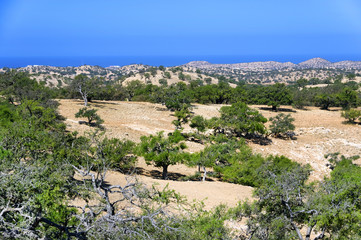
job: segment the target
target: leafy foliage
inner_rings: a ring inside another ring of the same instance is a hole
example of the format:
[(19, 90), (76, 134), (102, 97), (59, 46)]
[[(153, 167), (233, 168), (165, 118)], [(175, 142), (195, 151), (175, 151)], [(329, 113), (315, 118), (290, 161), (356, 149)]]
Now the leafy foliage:
[(96, 113), (97, 111), (97, 109), (91, 109), (87, 107), (86, 107), (79, 109), (79, 110), (75, 115), (76, 118), (87, 118), (88, 122), (89, 125), (100, 126), (104, 121), (104, 120), (100, 118), (100, 116)]
[(261, 115), (258, 111), (250, 108), (244, 103), (239, 102), (233, 104), (230, 106), (225, 106), (220, 109), (221, 116), (220, 119), (224, 126), (228, 127), (234, 132), (238, 135), (264, 134), (267, 131), (264, 125), (267, 121), (267, 119)]
[(204, 132), (206, 129), (206, 124), (207, 124), (205, 119), (202, 116), (198, 115), (196, 116), (194, 116), (191, 120), (190, 127), (192, 128), (196, 128), (198, 132)]
[(93, 77), (94, 78), (90, 78), (84, 74), (80, 74), (79, 76), (78, 74), (70, 84), (70, 86), (71, 90), (76, 92), (81, 95), (82, 98), (84, 102), (84, 106), (86, 107), (90, 101), (91, 101), (95, 94), (95, 93), (99, 91), (101, 84), (101, 79)]
[(351, 123), (355, 123), (356, 120), (360, 118), (361, 118), (361, 111), (356, 109), (348, 109), (350, 110), (346, 110), (341, 112), (341, 116), (344, 117), (347, 121)]
[(330, 108), (328, 107), (334, 106), (336, 102), (335, 96), (331, 94), (320, 94), (315, 97), (315, 102), (316, 106), (318, 106), (322, 109), (327, 110)]
[(274, 117), (270, 118), (270, 120), (272, 123), (270, 126), (271, 133), (276, 137), (289, 137), (293, 135), (291, 131), (293, 131), (295, 128), (294, 124), (292, 123), (295, 119), (290, 116), (292, 115), (288, 114), (286, 115), (282, 113), (280, 114), (279, 114)]
[[(358, 157), (347, 158), (342, 156), (338, 159), (338, 154), (331, 154), (330, 159), (333, 166), (333, 170), (330, 177), (318, 184), (307, 184), (306, 181), (310, 172), (308, 168), (293, 166), (286, 171), (276, 172), (271, 168), (264, 172), (264, 182), (255, 192), (257, 198), (259, 199), (250, 204), (246, 202), (239, 206), (237, 210), (237, 216), (241, 218), (246, 217), (248, 229), (244, 237), (251, 239), (310, 239), (310, 234), (314, 231), (315, 239), (322, 239), (327, 237), (327, 239), (355, 239), (360, 238), (360, 198), (360, 174), (361, 168), (351, 162)], [(306, 233), (302, 233), (301, 228), (305, 227)]]
[(276, 84), (269, 86), (264, 89), (264, 94), (263, 99), (264, 103), (270, 106), (272, 106), (272, 110), (276, 111), (278, 107), (282, 104), (283, 104), (287, 105), (292, 103), (292, 98), (289, 90), (286, 86), (285, 84), (277, 83)]
[(57, 105), (51, 100), (52, 94), (52, 90), (48, 88), (43, 84), (38, 83), (35, 79), (31, 79), (28, 74), (20, 72), (14, 70), (0, 74), (0, 95), (6, 98), (10, 103), (15, 104), (20, 104), (25, 101), (28, 100), (38, 101), (38, 103), (44, 106)]
[(191, 100), (191, 96), (190, 96), (189, 92), (185, 91), (186, 87), (187, 86), (183, 83), (181, 82), (176, 85), (173, 85), (168, 88), (165, 94), (164, 101), (166, 106), (169, 110), (176, 111), (180, 111), (180, 110), (189, 108)]
[(345, 110), (347, 110), (351, 108), (352, 107), (357, 107), (358, 101), (358, 97), (357, 92), (348, 87), (345, 87), (341, 92), (337, 94), (336, 98), (337, 98), (338, 105), (342, 107)]
[(168, 166), (176, 164), (182, 162), (187, 155), (181, 151), (186, 148), (185, 144), (181, 142), (184, 138), (178, 130), (176, 130), (167, 137), (164, 137), (163, 132), (159, 132), (157, 135), (143, 136), (141, 138), (141, 142), (139, 146), (138, 153), (139, 155), (144, 156), (146, 163), (149, 164), (153, 163), (155, 167), (160, 167), (164, 170), (162, 175), (163, 179), (167, 179), (168, 170)]
[(188, 123), (188, 122), (191, 117), (191, 113), (189, 107), (186, 105), (185, 105), (179, 110), (177, 112), (176, 110), (174, 114), (177, 119), (171, 122), (176, 126), (176, 129), (180, 129), (182, 128), (182, 124), (184, 124)]

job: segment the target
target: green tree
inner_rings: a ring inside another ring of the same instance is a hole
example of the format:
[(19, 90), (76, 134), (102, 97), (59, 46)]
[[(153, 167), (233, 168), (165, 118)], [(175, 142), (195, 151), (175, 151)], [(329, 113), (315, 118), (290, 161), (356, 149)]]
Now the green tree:
[(357, 107), (358, 101), (358, 96), (356, 91), (348, 87), (345, 87), (341, 92), (336, 95), (336, 100), (338, 104), (343, 108), (341, 109), (347, 110), (351, 108), (352, 107)]
[(207, 172), (207, 168), (214, 167), (218, 167), (217, 170), (219, 173), (219, 169), (229, 164), (229, 160), (236, 154), (236, 150), (241, 146), (240, 142), (235, 141), (231, 140), (224, 143), (216, 143), (206, 147), (205, 149), (198, 153), (192, 154), (192, 155), (188, 164), (191, 166), (198, 166), (198, 170), (200, 173), (200, 168), (203, 168), (203, 176), (202, 181), (206, 181)]
[(38, 83), (35, 79), (31, 79), (29, 75), (25, 73), (13, 70), (4, 73), (0, 73), (0, 95), (4, 97), (11, 103), (15, 105), (20, 104), (24, 101), (31, 100), (38, 101), (41, 105), (45, 106), (46, 105), (50, 105), (54, 103), (51, 99), (51, 91), (49, 88), (45, 87), (44, 83)]
[(134, 96), (138, 95), (145, 87), (143, 83), (138, 80), (134, 80), (134, 81), (129, 82), (123, 89), (125, 93), (126, 97), (129, 101), (132, 101)]
[(159, 132), (157, 135), (143, 136), (141, 138), (141, 142), (139, 146), (138, 153), (139, 155), (144, 156), (146, 163), (149, 164), (153, 163), (154, 167), (159, 167), (163, 169), (162, 176), (163, 180), (168, 178), (168, 168), (170, 165), (174, 165), (183, 161), (186, 155), (181, 151), (187, 147), (183, 142), (184, 138), (180, 132), (176, 130), (167, 137), (164, 137), (163, 132)]
[(353, 123), (355, 123), (356, 120), (360, 118), (361, 118), (361, 111), (356, 109), (348, 109), (350, 110), (346, 110), (341, 112), (341, 116), (348, 120), (348, 122)]
[(145, 73), (144, 75), (145, 79), (149, 80), (151, 75), (149, 73)]
[(361, 238), (361, 234), (360, 230), (361, 226), (361, 218), (360, 214), (361, 208), (360, 200), (361, 192), (361, 167), (352, 162), (360, 157), (358, 156), (348, 157), (340, 156), (338, 153), (326, 155), (331, 164), (332, 171), (330, 177), (328, 177), (322, 182), (318, 186), (319, 191), (310, 199), (311, 206), (316, 209), (318, 214), (314, 214), (313, 224), (315, 224), (320, 231), (326, 233), (332, 239), (357, 239)]
[(107, 165), (110, 169), (119, 170), (123, 171), (132, 170), (136, 162), (136, 157), (132, 154), (135, 149), (135, 144), (128, 140), (122, 141), (116, 138), (112, 138), (110, 139), (106, 138), (96, 143), (95, 147), (95, 151), (98, 160), (94, 164), (99, 164), (104, 160), (98, 161), (100, 159), (104, 158)]
[(192, 98), (189, 91), (187, 91), (187, 87), (185, 83), (181, 82), (180, 82), (175, 85), (172, 85), (166, 90), (164, 99), (164, 103), (169, 110), (174, 111), (180, 111), (181, 109), (190, 107), (191, 98)]
[(329, 108), (330, 107), (335, 105), (335, 96), (332, 94), (320, 94), (316, 96), (315, 97), (315, 101), (314, 99), (316, 106), (317, 106), (324, 110), (328, 110)]
[(188, 122), (191, 117), (191, 113), (189, 107), (186, 105), (185, 104), (182, 108), (182, 109), (175, 111), (175, 113), (174, 114), (177, 119), (172, 121), (172, 122), (176, 127), (176, 129), (180, 129), (182, 128), (182, 124), (184, 124), (188, 123)]
[(264, 125), (268, 120), (260, 114), (257, 110), (249, 108), (246, 104), (242, 102), (232, 104), (231, 106), (225, 106), (220, 109), (220, 113), (221, 115), (220, 119), (223, 125), (229, 128), (238, 135), (245, 135), (245, 136), (257, 134), (263, 134), (267, 131)]
[(348, 75), (347, 73), (346, 78), (348, 78), (348, 80), (355, 80), (356, 78), (356, 74), (352, 73), (349, 74)]
[[(251, 204), (246, 202), (239, 206), (236, 211), (238, 216), (246, 218), (248, 227), (247, 232), (244, 237), (251, 239), (291, 239), (310, 240), (312, 231), (314, 231), (315, 239), (359, 239), (361, 234), (359, 230), (361, 224), (359, 212), (361, 207), (359, 200), (361, 189), (360, 179), (361, 167), (351, 163), (358, 157), (347, 158), (343, 157), (339, 158), (337, 153), (329, 155), (332, 169), (331, 176), (318, 184), (308, 184), (307, 181), (310, 171), (310, 167), (294, 166), (289, 166), (287, 170), (276, 171), (268, 166), (260, 171), (263, 175), (263, 184), (255, 190), (255, 195), (258, 199)], [(300, 231), (304, 228), (305, 232)]]
[(212, 79), (208, 77), (209, 78), (205, 78), (204, 80), (209, 86), (211, 84), (212, 80)]
[(292, 123), (295, 119), (290, 116), (292, 115), (288, 114), (286, 115), (282, 113), (275, 116), (276, 117), (271, 117), (270, 120), (272, 123), (270, 126), (271, 133), (276, 137), (289, 137), (293, 135), (295, 134), (292, 132), (295, 128), (294, 124)]
[(205, 120), (202, 116), (198, 115), (196, 116), (194, 116), (191, 120), (190, 127), (192, 128), (196, 128), (198, 132), (204, 132), (206, 129), (207, 125), (206, 118)]
[(181, 72), (178, 74), (178, 78), (183, 81), (186, 79), (186, 75), (183, 74), (183, 72)]
[(163, 79), (159, 79), (158, 81), (160, 85), (164, 86), (168, 86), (168, 82), (167, 79), (161, 78)]
[(92, 109), (85, 107), (80, 109), (79, 110), (75, 115), (76, 118), (87, 118), (88, 122), (88, 125), (100, 126), (104, 121), (96, 112), (97, 112), (97, 109)]
[(303, 78), (302, 78), (298, 80), (297, 79), (296, 84), (298, 88), (304, 88), (307, 84), (308, 86), (308, 82), (309, 83), (307, 79)]
[(282, 104), (283, 104), (287, 105), (292, 103), (292, 97), (289, 90), (285, 84), (277, 83), (276, 84), (269, 86), (264, 89), (264, 93), (263, 99), (264, 103), (270, 106), (272, 106), (272, 111), (277, 111), (277, 108)]
[(83, 74), (82, 74), (75, 76), (74, 80), (70, 83), (70, 88), (74, 90), (79, 93), (84, 101), (84, 106), (87, 106), (88, 104), (94, 96), (96, 92), (100, 89), (101, 83), (101, 79), (95, 77), (91, 78)]
[(171, 76), (170, 72), (164, 72), (164, 77), (168, 79), (172, 78), (171, 77)]

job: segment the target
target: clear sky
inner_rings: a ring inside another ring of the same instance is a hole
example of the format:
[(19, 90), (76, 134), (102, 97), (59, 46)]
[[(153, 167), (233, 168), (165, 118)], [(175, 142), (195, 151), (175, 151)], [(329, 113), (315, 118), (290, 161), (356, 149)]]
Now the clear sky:
[(0, 57), (38, 57), (107, 56), (190, 56), (213, 55), (293, 55), (301, 54), (318, 55), (357, 55), (361, 57), (361, 0), (212, 0), (184, 0), (180, 1), (164, 0), (16, 0), (0, 0)]

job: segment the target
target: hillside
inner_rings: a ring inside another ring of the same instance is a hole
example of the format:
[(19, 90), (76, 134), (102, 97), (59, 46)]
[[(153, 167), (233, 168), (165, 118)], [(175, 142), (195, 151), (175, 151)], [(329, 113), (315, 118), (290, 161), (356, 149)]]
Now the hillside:
[[(190, 62), (181, 66), (169, 67), (154, 67), (146, 65), (138, 64), (123, 66), (113, 66), (105, 67), (85, 65), (77, 67), (59, 67), (36, 65), (31, 65), (14, 70), (28, 73), (38, 81), (44, 81), (49, 86), (55, 86), (60, 87), (67, 84), (77, 75), (84, 74), (90, 77), (96, 77), (103, 78), (105, 82), (109, 81), (113, 82), (128, 83), (134, 80), (138, 80), (144, 83), (151, 83), (155, 85), (168, 84), (173, 84), (181, 81), (188, 83), (192, 80), (197, 80), (206, 84), (218, 82), (218, 76), (222, 76), (228, 79), (233, 83), (240, 81), (249, 83), (262, 84), (271, 84), (277, 82), (290, 83), (302, 78), (308, 79), (318, 79), (320, 82), (326, 80), (331, 81), (340, 75), (357, 74), (361, 74), (361, 62), (353, 61), (343, 61), (333, 63), (321, 58), (315, 58), (296, 64), (289, 62), (282, 63), (273, 61), (226, 64), (214, 64), (204, 61), (196, 61)], [(2, 68), (0, 72), (8, 71), (8, 68)]]
[(333, 63), (321, 58), (314, 58), (297, 64), (289, 62), (274, 62), (276, 61), (260, 62), (239, 63), (231, 64), (214, 64), (204, 61), (195, 61), (188, 63), (182, 66), (188, 71), (198, 69), (207, 74), (213, 75), (213, 74), (226, 76), (240, 81), (244, 81), (248, 83), (267, 84), (272, 84), (276, 82), (282, 82), (287, 83), (294, 82), (301, 78), (310, 79), (330, 80), (335, 78), (339, 75), (350, 74), (348, 73), (361, 74), (361, 61), (342, 61)]
[(278, 62), (274, 61), (258, 62), (241, 63), (227, 64), (213, 64), (206, 61), (193, 61), (188, 63), (183, 66), (188, 67), (193, 67), (201, 69), (228, 68), (231, 69), (257, 70), (270, 70), (293, 69), (317, 69), (321, 68), (340, 69), (350, 70), (349, 69), (361, 70), (361, 61), (347, 61), (335, 62), (333, 63), (327, 60), (320, 58), (313, 58), (308, 60), (307, 60), (298, 64), (295, 64), (291, 62)]
[[(299, 110), (295, 111), (288, 107), (282, 108), (289, 111), (295, 120), (297, 139), (293, 140), (282, 140), (273, 138), (270, 145), (249, 144), (254, 151), (263, 155), (274, 154), (284, 155), (302, 164), (310, 164), (313, 169), (310, 180), (321, 180), (329, 174), (330, 170), (326, 165), (329, 161), (323, 157), (328, 153), (339, 152), (346, 156), (361, 155), (361, 126), (343, 124), (344, 119), (340, 115), (340, 110), (335, 108), (331, 111), (320, 110), (311, 106), (306, 110)], [(142, 135), (154, 134), (159, 131), (171, 132), (175, 129), (171, 122), (175, 119), (172, 112), (166, 110), (163, 105), (139, 102), (97, 101), (91, 105), (99, 110), (99, 114), (105, 120), (106, 136), (128, 139), (138, 142)], [(238, 200), (251, 197), (251, 188), (244, 186), (216, 181), (198, 182), (191, 182), (175, 181), (178, 177), (191, 175), (196, 172), (196, 168), (191, 168), (181, 165), (169, 166), (170, 175), (174, 176), (173, 180), (159, 180), (160, 169), (146, 165), (142, 159), (138, 164), (138, 170), (142, 180), (148, 184), (157, 183), (163, 188), (169, 182), (169, 187), (178, 191), (190, 199), (205, 200), (206, 208), (210, 209), (220, 203), (224, 203), (234, 207)], [(81, 101), (71, 100), (61, 100), (59, 109), (61, 114), (66, 118), (67, 130), (83, 132), (90, 130), (88, 126), (79, 124), (74, 115), (83, 105)], [(218, 111), (221, 105), (203, 105), (195, 104), (192, 111), (197, 115), (201, 115), (207, 118), (219, 115)], [(262, 106), (252, 106), (268, 118), (276, 115), (277, 113), (271, 112)], [(125, 177), (121, 173), (111, 172), (109, 181), (115, 184)], [(192, 142), (187, 142), (189, 152), (195, 152), (203, 149), (203, 145)], [(187, 126), (184, 131), (192, 131)], [(356, 162), (361, 164), (360, 159)]]

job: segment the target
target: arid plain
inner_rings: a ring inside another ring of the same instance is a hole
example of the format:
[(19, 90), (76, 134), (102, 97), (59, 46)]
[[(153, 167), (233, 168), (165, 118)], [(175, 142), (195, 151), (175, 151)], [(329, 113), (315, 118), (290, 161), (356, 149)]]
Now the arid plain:
[[(261, 112), (265, 117), (269, 118), (281, 112), (290, 113), (295, 120), (296, 132), (295, 139), (291, 140), (276, 139), (271, 137), (272, 142), (268, 145), (261, 145), (250, 142), (248, 143), (254, 152), (262, 154), (284, 155), (302, 164), (310, 164), (313, 170), (310, 180), (321, 180), (330, 173), (324, 154), (338, 152), (346, 156), (361, 155), (361, 125), (355, 125), (345, 124), (338, 108), (327, 111), (312, 107), (308, 107), (304, 110), (300, 110), (282, 106), (279, 112), (271, 112), (267, 106), (251, 106)], [(94, 101), (90, 107), (98, 109), (98, 113), (104, 120), (107, 138), (115, 137), (139, 142), (142, 135), (154, 134), (160, 131), (170, 132), (174, 130), (172, 122), (175, 118), (172, 113), (160, 104), (156, 104), (140, 102)], [(162, 189), (168, 184), (170, 188), (185, 196), (190, 200), (203, 200), (207, 209), (222, 203), (232, 206), (236, 205), (238, 201), (252, 198), (252, 187), (222, 182), (216, 180), (203, 182), (195, 181), (180, 181), (178, 177), (191, 175), (197, 172), (197, 168), (190, 168), (181, 164), (169, 167), (170, 180), (160, 180), (160, 169), (145, 164), (144, 160), (140, 158), (137, 164), (137, 176), (139, 180), (149, 185), (155, 184)], [(81, 100), (59, 100), (60, 104), (59, 111), (66, 119), (67, 130), (77, 131), (82, 134), (93, 129), (86, 125), (77, 123), (81, 120), (74, 117), (75, 113), (84, 106)], [(191, 108), (195, 115), (201, 115), (207, 118), (219, 115), (218, 111), (221, 105), (202, 105), (196, 104)], [(113, 171), (108, 174), (107, 181), (113, 184), (125, 184), (125, 175)], [(186, 142), (188, 147), (187, 151), (195, 152), (200, 150), (205, 146), (192, 142)], [(184, 131), (191, 131), (190, 127), (186, 126)], [(356, 163), (361, 164), (361, 160), (356, 160)]]

